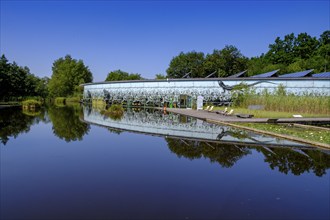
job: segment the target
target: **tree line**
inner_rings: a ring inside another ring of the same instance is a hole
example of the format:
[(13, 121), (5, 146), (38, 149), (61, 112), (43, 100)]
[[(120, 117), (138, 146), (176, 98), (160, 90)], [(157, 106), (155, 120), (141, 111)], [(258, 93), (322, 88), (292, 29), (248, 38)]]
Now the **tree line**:
[(329, 70), (330, 58), (330, 31), (328, 30), (322, 33), (318, 39), (305, 33), (301, 33), (296, 36), (292, 33), (284, 36), (284, 38), (277, 37), (274, 43), (270, 44), (267, 52), (257, 57), (248, 58), (241, 53), (239, 49), (232, 45), (228, 45), (220, 50), (215, 49), (211, 54), (205, 54), (202, 52), (193, 51), (185, 53), (181, 52), (178, 56), (173, 57), (166, 72), (166, 77), (171, 78), (176, 78), (189, 77), (193, 78), (216, 77), (225, 77), (247, 70), (249, 76), (267, 72), (273, 70), (280, 69), (279, 73), (288, 73), (301, 71), (314, 68), (314, 72), (325, 72)]
[(35, 96), (46, 97), (48, 94), (47, 85), (50, 78), (44, 77), (45, 78), (40, 78), (31, 73), (28, 67), (22, 67), (18, 66), (15, 62), (12, 63), (8, 62), (7, 58), (3, 54), (0, 59), (0, 100), (10, 101), (10, 98), (15, 97)]
[[(296, 36), (292, 33), (284, 36), (283, 38), (277, 37), (273, 43), (269, 45), (269, 49), (266, 53), (256, 57), (249, 58), (243, 55), (238, 48), (232, 45), (226, 45), (222, 50), (214, 49), (212, 53), (208, 54), (201, 52), (193, 51), (185, 53), (183, 52), (172, 58), (166, 71), (166, 74), (156, 74), (156, 79), (189, 77), (193, 78), (216, 77), (226, 77), (247, 70), (249, 76), (274, 70), (279, 68), (281, 73), (287, 73), (300, 71), (313, 68), (315, 73), (329, 71), (330, 55), (330, 29), (322, 33), (319, 38), (313, 37), (305, 33), (301, 33)], [(31, 73), (28, 67), (20, 67), (14, 62), (10, 64), (3, 54), (0, 59), (0, 100), (7, 100), (13, 97), (39, 96), (42, 97), (58, 97), (79, 96), (82, 91), (80, 84), (93, 82), (93, 75), (89, 69), (82, 60), (73, 59), (70, 55), (55, 60), (52, 67), (52, 74), (51, 78), (46, 77), (40, 78)], [(143, 79), (139, 73), (130, 73), (120, 70), (109, 71), (104, 81), (135, 80), (139, 80)]]

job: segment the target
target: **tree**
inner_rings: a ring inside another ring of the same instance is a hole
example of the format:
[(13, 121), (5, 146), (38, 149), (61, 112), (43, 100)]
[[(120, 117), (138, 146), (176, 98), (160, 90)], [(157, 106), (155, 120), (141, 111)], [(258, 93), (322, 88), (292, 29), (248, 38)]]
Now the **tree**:
[(300, 33), (295, 40), (294, 46), (293, 50), (295, 58), (302, 59), (307, 59), (311, 57), (315, 54), (316, 50), (317, 49), (319, 45), (319, 41), (314, 37), (312, 37), (306, 33)]
[(248, 59), (241, 54), (241, 53), (235, 46), (231, 45), (227, 45), (221, 50), (214, 50), (212, 54), (208, 54), (206, 57), (204, 65), (206, 74), (210, 74), (215, 71), (217, 71), (219, 77), (226, 77), (245, 70), (247, 69), (247, 63)]
[(291, 64), (294, 59), (294, 55), (295, 37), (293, 33), (290, 34), (286, 35), (285, 35), (283, 40), (281, 40), (279, 36), (276, 38), (274, 43), (269, 45), (269, 50), (266, 54), (265, 57), (273, 64)]
[(53, 72), (48, 87), (50, 96), (55, 97), (64, 97), (73, 95), (79, 85), (83, 83), (87, 83), (92, 82), (93, 77), (91, 72), (88, 68), (88, 66), (85, 66), (82, 60), (72, 59), (70, 55), (66, 55), (65, 58), (60, 58), (54, 61), (52, 69)]
[(12, 98), (21, 98), (27, 96), (40, 96), (44, 97), (48, 94), (45, 91), (47, 85), (45, 83), (42, 89), (39, 84), (41, 79), (37, 77), (31, 73), (28, 67), (22, 67), (18, 66), (15, 62), (9, 63), (5, 56), (6, 55), (2, 55), (0, 59), (0, 100), (8, 100)]
[[(328, 31), (324, 31), (320, 36), (319, 41), (319, 48), (318, 48), (316, 53), (319, 59), (318, 59), (320, 63), (320, 73), (321, 71), (324, 72), (329, 71), (330, 67), (329, 68), (330, 60), (330, 30), (326, 30)], [(315, 57), (316, 56), (312, 57), (315, 58)]]
[(9, 73), (8, 75), (10, 68), (10, 63), (9, 65), (7, 58), (6, 59), (5, 55), (2, 55), (0, 59), (0, 95), (0, 99), (1, 99), (8, 95), (9, 91), (11, 90), (11, 86), (9, 82)]
[(181, 78), (185, 75), (190, 72), (189, 77), (194, 78), (200, 77), (204, 77), (205, 76), (204, 65), (204, 54), (205, 53), (192, 51), (193, 52), (184, 53), (182, 52), (177, 56), (173, 58), (172, 59), (167, 70), (166, 70), (168, 79), (169, 78)]
[(156, 74), (155, 80), (156, 79), (166, 79), (166, 76), (162, 74)]
[(84, 136), (88, 133), (90, 129), (90, 125), (82, 122), (79, 118), (79, 115), (82, 114), (82, 110), (80, 106), (78, 105), (74, 105), (72, 106), (66, 106), (58, 108), (52, 107), (48, 109), (48, 111), (49, 117), (52, 122), (53, 126), (53, 133), (58, 137), (61, 139), (65, 140), (67, 142), (79, 140), (82, 140)]
[(124, 71), (118, 70), (113, 71), (109, 72), (107, 76), (105, 81), (114, 81), (131, 80), (141, 80), (142, 78), (140, 74), (134, 74), (132, 73), (130, 74)]

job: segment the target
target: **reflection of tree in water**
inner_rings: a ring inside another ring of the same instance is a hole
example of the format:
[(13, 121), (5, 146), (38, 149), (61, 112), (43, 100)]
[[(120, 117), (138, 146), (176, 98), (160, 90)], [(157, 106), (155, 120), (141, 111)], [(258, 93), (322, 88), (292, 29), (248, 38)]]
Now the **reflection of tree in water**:
[(51, 120), (53, 124), (53, 133), (60, 138), (65, 140), (67, 142), (78, 140), (82, 140), (83, 136), (89, 132), (90, 126), (87, 124), (80, 121), (79, 116), (80, 114), (82, 118), (82, 110), (80, 106), (78, 105), (73, 105), (75, 106), (71, 106), (57, 107), (53, 106), (48, 109), (48, 113)]
[(305, 172), (310, 172), (310, 171), (314, 172), (316, 176), (322, 176), (326, 174), (326, 170), (330, 168), (330, 153), (325, 153), (319, 150), (315, 149), (310, 149), (296, 150), (289, 148), (270, 148), (270, 150), (265, 150), (265, 148), (261, 149), (257, 149), (262, 152), (265, 157), (265, 162), (269, 163), (271, 169), (277, 168), (281, 172), (287, 174), (290, 172), (295, 175), (299, 175)]
[(111, 132), (110, 133), (118, 134), (118, 135), (122, 133), (124, 131), (119, 129), (113, 128), (109, 128), (107, 129)]
[(242, 146), (238, 146), (216, 143), (202, 142), (196, 141), (177, 139), (165, 138), (168, 144), (169, 149), (180, 157), (182, 156), (191, 159), (197, 159), (202, 157), (209, 158), (211, 162), (217, 162), (223, 167), (232, 167), (238, 160), (247, 155), (251, 153), (249, 148)]
[(180, 157), (188, 158), (192, 160), (201, 158), (202, 157), (209, 158), (211, 162), (217, 162), (223, 167), (232, 167), (238, 160), (251, 153), (252, 148), (265, 155), (265, 160), (269, 165), (271, 169), (278, 169), (279, 172), (286, 174), (290, 172), (296, 175), (300, 175), (303, 173), (312, 171), (316, 176), (323, 176), (330, 167), (330, 154), (316, 149), (305, 149), (297, 150), (296, 148), (272, 147), (254, 147), (241, 146), (219, 143), (207, 142), (203, 142), (188, 140), (165, 138), (168, 144), (169, 149)]
[(45, 113), (42, 109), (39, 114), (34, 116), (25, 114), (22, 113), (22, 108), (11, 107), (9, 108), (1, 109), (0, 112), (0, 139), (2, 144), (5, 146), (9, 139), (12, 135), (15, 139), (20, 133), (27, 133), (30, 129), (31, 125), (38, 123), (41, 121), (46, 121), (45, 117)]

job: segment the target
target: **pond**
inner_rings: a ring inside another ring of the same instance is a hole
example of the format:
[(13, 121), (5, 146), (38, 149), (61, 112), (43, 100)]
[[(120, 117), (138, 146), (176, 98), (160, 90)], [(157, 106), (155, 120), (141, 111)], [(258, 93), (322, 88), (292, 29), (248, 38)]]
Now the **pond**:
[(37, 112), (24, 112), (19, 108), (0, 109), (0, 178), (0, 219), (329, 219), (330, 169), (330, 151), (272, 137), (260, 135), (228, 127), (210, 124), (196, 119), (149, 109), (127, 109), (121, 118), (112, 118), (102, 115), (99, 110), (90, 107), (70, 106), (50, 106)]

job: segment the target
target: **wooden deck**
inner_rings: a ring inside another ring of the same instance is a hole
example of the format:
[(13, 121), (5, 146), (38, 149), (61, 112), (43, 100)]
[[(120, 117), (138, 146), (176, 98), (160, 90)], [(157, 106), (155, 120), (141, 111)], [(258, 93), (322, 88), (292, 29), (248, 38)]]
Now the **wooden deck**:
[(182, 109), (178, 108), (166, 108), (166, 111), (179, 114), (193, 117), (198, 118), (204, 120), (209, 120), (221, 122), (234, 123), (268, 123), (272, 121), (276, 121), (276, 123), (301, 123), (305, 124), (312, 123), (330, 123), (330, 118), (240, 118), (234, 115), (230, 116), (220, 115), (222, 114), (217, 114), (214, 112), (210, 112), (203, 110)]

